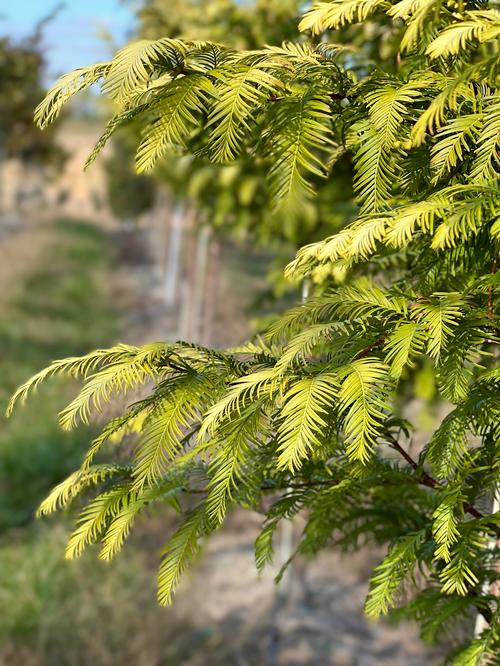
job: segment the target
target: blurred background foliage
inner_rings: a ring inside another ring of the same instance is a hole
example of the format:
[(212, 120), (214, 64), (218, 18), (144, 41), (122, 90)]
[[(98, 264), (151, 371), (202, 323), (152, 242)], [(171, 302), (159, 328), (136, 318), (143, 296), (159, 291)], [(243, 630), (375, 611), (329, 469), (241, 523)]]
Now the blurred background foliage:
[(32, 162), (62, 166), (63, 153), (54, 140), (54, 128), (43, 134), (33, 125), (33, 110), (43, 95), (45, 90), (42, 80), (45, 64), (39, 41), (39, 36), (36, 32), (32, 38), (21, 44), (15, 44), (8, 36), (0, 37), (0, 89), (2, 93), (0, 97), (0, 140), (1, 158), (13, 157)]
[(131, 223), (135, 222), (140, 215), (150, 210), (154, 206), (156, 192), (154, 180), (149, 176), (137, 174), (134, 168), (134, 146), (132, 133), (127, 134), (123, 133), (117, 137), (113, 143), (112, 155), (105, 161), (105, 170), (107, 194), (109, 207), (116, 218)]

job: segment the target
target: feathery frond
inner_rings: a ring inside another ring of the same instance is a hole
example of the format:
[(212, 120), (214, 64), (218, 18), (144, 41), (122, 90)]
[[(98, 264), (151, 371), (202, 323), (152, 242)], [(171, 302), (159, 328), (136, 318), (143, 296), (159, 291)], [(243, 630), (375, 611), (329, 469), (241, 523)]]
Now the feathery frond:
[(378, 429), (384, 417), (384, 411), (387, 407), (386, 400), (389, 384), (387, 367), (376, 358), (367, 357), (356, 360), (339, 373), (342, 380), (339, 393), (340, 407), (344, 415), (343, 427), (346, 435), (346, 451), (349, 458), (365, 463), (370, 459), (378, 434)]
[(128, 99), (139, 91), (143, 90), (146, 85), (153, 77), (153, 71), (172, 70), (182, 63), (187, 49), (183, 41), (166, 38), (156, 40), (139, 40), (128, 45), (119, 50), (111, 61), (102, 90), (123, 105), (128, 105)]
[(199, 122), (197, 116), (201, 114), (207, 103), (207, 96), (213, 92), (208, 81), (203, 75), (191, 74), (172, 81), (166, 88), (166, 91), (156, 106), (149, 111), (157, 117), (148, 127), (143, 136), (137, 151), (136, 164), (139, 173), (152, 169), (156, 163), (168, 150), (172, 150), (176, 147), (184, 147), (186, 139)]
[(262, 65), (249, 66), (241, 65), (233, 65), (230, 70), (221, 68), (211, 73), (219, 83), (217, 100), (210, 113), (208, 125), (211, 129), (210, 137), (211, 141), (211, 154), (214, 161), (222, 163), (228, 162), (240, 154), (245, 143), (245, 139), (248, 135), (255, 120), (255, 114), (268, 96), (278, 93), (282, 87), (282, 82), (266, 69), (266, 63)]
[(128, 484), (121, 484), (101, 493), (88, 504), (82, 511), (79, 516), (76, 530), (71, 535), (67, 545), (65, 555), (67, 559), (74, 559), (80, 556), (88, 545), (97, 542), (104, 532), (108, 524), (118, 513), (127, 501), (130, 488)]
[(322, 373), (315, 376), (301, 378), (290, 386), (284, 396), (284, 405), (281, 412), (282, 420), (278, 433), (278, 458), (277, 463), (279, 468), (294, 471), (300, 468), (304, 461), (312, 452), (315, 446), (321, 446), (321, 440), (327, 428), (328, 411), (335, 399), (338, 388), (338, 380), (335, 374)]
[(204, 533), (204, 527), (206, 519), (203, 505), (199, 505), (185, 520), (175, 533), (170, 538), (162, 555), (162, 561), (158, 576), (158, 600), (161, 605), (171, 605), (173, 593), (183, 571), (194, 558), (199, 551), (199, 539)]
[(183, 436), (195, 419), (200, 418), (205, 406), (205, 402), (212, 388), (211, 383), (201, 374), (191, 371), (182, 374), (169, 380), (162, 386), (161, 397), (145, 419), (141, 436), (136, 445), (134, 457), (134, 488), (141, 489), (145, 484), (151, 485), (160, 479), (164, 472), (169, 459), (172, 460), (182, 445)]
[(500, 12), (493, 9), (487, 10), (482, 10), (472, 11), (465, 13), (469, 20), (461, 21), (453, 25), (449, 26), (431, 42), (427, 49), (427, 53), (431, 58), (444, 57), (459, 54), (466, 46), (468, 41), (475, 40), (483, 43), (487, 41), (492, 41), (496, 39), (500, 36)]
[(335, 0), (332, 2), (315, 2), (312, 9), (307, 12), (299, 25), (299, 29), (303, 31), (310, 30), (315, 34), (319, 34), (327, 29), (337, 29), (348, 23), (364, 21), (375, 11), (379, 8), (384, 8), (388, 6), (387, 0)]
[(41, 516), (50, 514), (69, 505), (81, 492), (91, 486), (99, 484), (109, 478), (117, 476), (128, 476), (131, 471), (130, 467), (122, 466), (111, 464), (102, 464), (89, 467), (84, 470), (77, 470), (55, 487), (39, 506), (37, 510), (37, 515)]
[(63, 76), (58, 81), (48, 92), (45, 98), (39, 105), (35, 111), (34, 119), (36, 124), (42, 129), (46, 128), (49, 125), (58, 117), (65, 104), (77, 93), (88, 88), (103, 78), (107, 73), (109, 69), (109, 63), (99, 63), (83, 68), (79, 68), (70, 73)]
[(370, 588), (366, 602), (365, 611), (369, 617), (377, 617), (388, 612), (389, 608), (394, 604), (395, 596), (405, 578), (416, 564), (418, 551), (424, 540), (426, 534), (422, 531), (417, 532), (406, 536), (397, 541), (386, 557), (374, 570), (375, 574), (370, 581)]
[(320, 151), (324, 153), (331, 141), (331, 114), (326, 91), (312, 89), (304, 91), (299, 95), (276, 103), (269, 128), (264, 134), (266, 153), (271, 157), (272, 165), (269, 173), (270, 195), (277, 204), (285, 200), (290, 208), (313, 195), (312, 187), (303, 174), (307, 173), (322, 177), (326, 176), (326, 168), (319, 156)]

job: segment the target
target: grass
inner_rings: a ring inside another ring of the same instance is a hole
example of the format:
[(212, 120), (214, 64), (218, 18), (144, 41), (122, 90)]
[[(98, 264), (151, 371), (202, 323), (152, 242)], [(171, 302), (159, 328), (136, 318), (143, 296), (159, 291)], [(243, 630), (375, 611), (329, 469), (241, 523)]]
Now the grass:
[(172, 614), (156, 606), (153, 573), (148, 567), (143, 553), (137, 549), (128, 549), (126, 556), (106, 565), (90, 556), (74, 562), (65, 561), (63, 554), (68, 534), (61, 522), (52, 525), (38, 524), (13, 532), (9, 541), (4, 543), (0, 552), (0, 607), (2, 614), (0, 625), (0, 664), (15, 666), (112, 666), (127, 664), (138, 666), (159, 666), (167, 663), (166, 654), (170, 649), (168, 637), (175, 631), (182, 632), (182, 626), (174, 629)]
[[(9, 396), (21, 382), (56, 358), (84, 353), (90, 349), (113, 342), (118, 332), (118, 317), (112, 303), (110, 250), (105, 233), (89, 223), (66, 220), (60, 220), (49, 225), (45, 231), (50, 234), (50, 242), (35, 262), (19, 274), (14, 285), (3, 285), (3, 290), (9, 294), (0, 304), (0, 347), (2, 351), (0, 381), (0, 407), (3, 413)], [(37, 505), (51, 487), (74, 469), (82, 455), (91, 433), (83, 428), (71, 433), (65, 433), (58, 426), (57, 413), (72, 396), (75, 390), (71, 383), (56, 382), (44, 388), (30, 402), (28, 408), (18, 409), (10, 420), (0, 419), (0, 530), (29, 523)], [(21, 233), (28, 236), (21, 242), (36, 242), (37, 234)]]

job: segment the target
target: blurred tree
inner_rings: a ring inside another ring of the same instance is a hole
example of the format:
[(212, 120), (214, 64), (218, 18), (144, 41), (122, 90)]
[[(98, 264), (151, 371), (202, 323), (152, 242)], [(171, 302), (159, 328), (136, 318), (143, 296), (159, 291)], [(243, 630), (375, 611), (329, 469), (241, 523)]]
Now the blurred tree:
[[(211, 162), (197, 144), (195, 135), (190, 149), (197, 157), (185, 157), (181, 160), (164, 155), (158, 160), (156, 174), (165, 183), (177, 201), (190, 203), (196, 210), (197, 221), (200, 226), (207, 224), (238, 239), (243, 239), (274, 248), (282, 261), (303, 244), (321, 236), (326, 227), (335, 228), (346, 222), (346, 215), (353, 214), (350, 185), (351, 179), (350, 165), (346, 160), (337, 165), (339, 178), (334, 186), (330, 183), (318, 198), (320, 206), (303, 203), (299, 211), (294, 205), (285, 210), (277, 210), (271, 201), (266, 183), (269, 163), (263, 155), (241, 153), (236, 164), (228, 166)], [(240, 49), (252, 49), (263, 43), (278, 44), (297, 36), (297, 17), (300, 13), (301, 3), (296, 0), (254, 0), (242, 3), (235, 0), (211, 0), (205, 3), (198, 0), (179, 1), (172, 3), (165, 0), (146, 0), (139, 12), (139, 36), (145, 38), (166, 37), (220, 41)], [(322, 189), (325, 181), (320, 177), (315, 180), (315, 189)], [(344, 202), (338, 208), (333, 207), (333, 202)], [(139, 168), (150, 168), (149, 164)]]
[(296, 17), (301, 8), (299, 0), (252, 0), (248, 2), (239, 2), (235, 0), (185, 0), (145, 0), (138, 12), (141, 27), (140, 32), (146, 38), (155, 38), (159, 36), (174, 36), (189, 39), (198, 39), (224, 42), (242, 49), (255, 48), (266, 42), (278, 43), (284, 40), (296, 37), (297, 33)]
[(43, 163), (54, 163), (61, 158), (63, 152), (56, 146), (54, 131), (43, 133), (33, 126), (32, 119), (33, 111), (43, 96), (43, 84), (44, 62), (39, 43), (32, 39), (20, 44), (14, 44), (9, 37), (0, 37), (0, 144), (4, 157), (13, 157), (27, 161)]
[(0, 37), (0, 212), (3, 205), (4, 186), (2, 168), (5, 159), (16, 159), (30, 165), (47, 167), (53, 171), (58, 171), (64, 163), (66, 155), (64, 151), (57, 143), (54, 129), (50, 130), (46, 135), (33, 126), (32, 119), (33, 111), (43, 96), (43, 77), (45, 65), (42, 53), (41, 40), (43, 29), (46, 23), (52, 19), (57, 8), (36, 26), (33, 35), (19, 44), (15, 43), (8, 37)]

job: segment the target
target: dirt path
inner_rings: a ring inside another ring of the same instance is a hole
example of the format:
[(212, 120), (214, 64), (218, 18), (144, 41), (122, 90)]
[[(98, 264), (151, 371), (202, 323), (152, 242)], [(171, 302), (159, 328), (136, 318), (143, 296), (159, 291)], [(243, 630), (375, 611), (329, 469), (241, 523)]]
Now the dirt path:
[(228, 525), (211, 539), (200, 562), (183, 584), (174, 608), (191, 628), (193, 649), (178, 647), (181, 666), (370, 666), (418, 666), (439, 664), (439, 652), (423, 647), (415, 627), (407, 623), (394, 627), (385, 622), (369, 622), (362, 614), (370, 568), (378, 559), (367, 555), (367, 551), (346, 555), (326, 551), (313, 561), (292, 565), (287, 592), (283, 595), (273, 582), (278, 566), (271, 566), (259, 580), (253, 558), (253, 544), (260, 522), (260, 516), (239, 511), (231, 517)]

